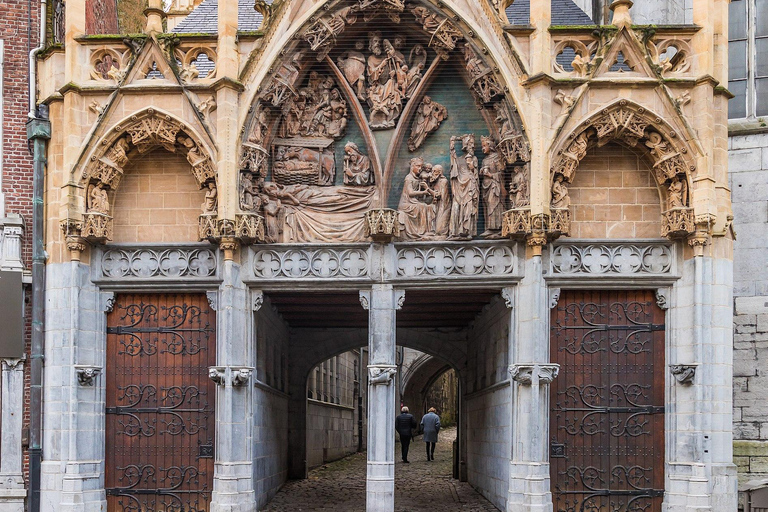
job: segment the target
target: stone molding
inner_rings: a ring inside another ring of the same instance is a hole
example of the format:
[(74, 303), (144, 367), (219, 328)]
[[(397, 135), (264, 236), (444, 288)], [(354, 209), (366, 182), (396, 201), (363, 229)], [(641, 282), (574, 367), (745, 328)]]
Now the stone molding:
[(509, 372), (511, 379), (521, 385), (532, 385), (536, 378), (538, 383), (550, 384), (559, 374), (560, 365), (556, 364), (514, 364), (509, 366)]
[(0, 371), (23, 371), (24, 364), (25, 358), (4, 358), (0, 360)]
[(369, 383), (371, 385), (388, 385), (392, 383), (393, 379), (397, 372), (397, 365), (368, 365)]
[(517, 264), (515, 252), (509, 245), (496, 244), (488, 246), (477, 244), (435, 245), (404, 244), (398, 245), (397, 258), (397, 277), (411, 279), (415, 278), (466, 277), (492, 277), (511, 276), (515, 274)]
[(370, 266), (370, 260), (367, 246), (348, 247), (335, 247), (329, 246), (313, 248), (303, 247), (299, 245), (289, 246), (272, 246), (268, 249), (257, 249), (252, 254), (252, 270), (256, 278), (273, 280), (278, 279), (367, 279)]
[(692, 384), (694, 380), (698, 364), (694, 363), (692, 364), (670, 364), (669, 367), (672, 374), (678, 383), (683, 384)]
[(562, 276), (586, 276), (591, 275), (614, 276), (672, 276), (676, 266), (674, 246), (663, 242), (641, 242), (607, 241), (598, 243), (592, 242), (573, 242), (554, 245), (550, 259), (551, 275)]
[(96, 259), (98, 266), (95, 276), (100, 281), (112, 281), (124, 283), (126, 281), (157, 281), (182, 279), (189, 280), (211, 279), (218, 277), (218, 256), (214, 248), (195, 246), (153, 246), (138, 247), (109, 246), (101, 250)]
[(102, 371), (102, 367), (98, 366), (90, 365), (76, 365), (74, 366), (77, 377), (78, 382), (80, 386), (94, 386), (94, 380)]

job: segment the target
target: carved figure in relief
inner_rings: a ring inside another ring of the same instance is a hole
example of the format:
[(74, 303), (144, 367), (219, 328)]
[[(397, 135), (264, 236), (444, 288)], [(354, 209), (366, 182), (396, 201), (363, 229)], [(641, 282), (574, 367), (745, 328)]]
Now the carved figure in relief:
[(108, 154), (108, 158), (116, 165), (121, 168), (128, 162), (128, 156), (127, 154), (130, 148), (127, 137), (122, 137), (115, 142)]
[(319, 62), (324, 59), (336, 41), (337, 37), (344, 32), (347, 24), (354, 24), (357, 20), (353, 7), (347, 7), (340, 10), (328, 18), (322, 19), (318, 21), (314, 24), (304, 33), (304, 37), (312, 50), (317, 52), (316, 58)]
[(341, 137), (346, 129), (348, 112), (346, 101), (342, 97), (341, 92), (336, 88), (332, 78), (322, 76), (314, 71), (310, 73), (307, 87), (301, 88), (296, 96), (289, 101), (283, 109), (284, 113), (283, 119), (279, 132), (280, 136), (284, 138), (297, 137), (295, 136), (322, 137), (329, 136), (335, 138)]
[(503, 102), (500, 102), (493, 105), (496, 112), (496, 116), (494, 120), (501, 140), (514, 135), (515, 131), (512, 123), (507, 112)]
[(582, 57), (580, 54), (576, 53), (572, 62), (571, 65), (573, 69), (577, 74), (579, 76), (585, 76), (588, 72), (589, 64), (590, 60), (589, 57)]
[(552, 196), (551, 203), (551, 207), (557, 209), (565, 209), (569, 208), (571, 202), (568, 193), (568, 189), (564, 181), (563, 176), (558, 174), (553, 183), (551, 190)]
[(299, 76), (302, 67), (303, 51), (296, 51), (289, 62), (284, 62), (276, 74), (274, 78), (269, 84), (266, 89), (263, 96), (265, 100), (270, 102), (275, 107), (281, 106), (287, 98), (295, 93), (294, 86)]
[(432, 197), (432, 192), (428, 184), (422, 177), (425, 163), (421, 157), (411, 158), (409, 172), (405, 178), (398, 208), (400, 215), (400, 221), (403, 228), (401, 232), (406, 239), (424, 239), (429, 229), (429, 224), (431, 205), (427, 203), (427, 197)]
[(339, 90), (334, 88), (331, 92), (331, 98), (330, 102), (331, 106), (331, 119), (326, 130), (328, 135), (334, 138), (340, 138), (345, 132), (348, 121), (348, 111), (346, 101), (343, 99)]
[(88, 194), (87, 209), (87, 213), (97, 213), (106, 215), (109, 214), (109, 204), (107, 191), (103, 188), (103, 184), (100, 182), (95, 185), (92, 185)]
[(404, 97), (403, 88), (407, 75), (407, 71), (403, 72), (402, 67), (407, 67), (404, 56), (386, 38), (379, 43), (380, 34), (375, 33), (371, 41), (371, 48), (373, 53), (368, 60), (369, 87), (367, 91), (368, 101), (370, 108), (370, 123), (372, 128), (389, 128), (393, 126), (401, 111)]
[(420, 82), (427, 63), (427, 53), (425, 48), (421, 45), (417, 43), (411, 51), (409, 58), (409, 69), (407, 74), (405, 90), (404, 92), (405, 96), (410, 98), (414, 93)]
[(428, 135), (437, 130), (442, 122), (448, 118), (447, 109), (442, 105), (434, 101), (428, 96), (424, 96), (424, 98), (416, 111), (416, 115), (411, 130), (411, 134), (408, 140), (408, 149), (413, 152), (423, 144)]
[(529, 205), (530, 203), (528, 191), (528, 175), (527, 171), (528, 165), (526, 164), (525, 166), (516, 168), (513, 174), (512, 182), (510, 188), (510, 193), (512, 198), (511, 205), (512, 208), (522, 208)]
[(654, 132), (649, 132), (648, 139), (645, 144), (649, 149), (651, 154), (656, 161), (669, 154), (672, 153), (669, 143), (658, 133)]
[(344, 169), (344, 175), (343, 177), (345, 185), (360, 186), (370, 186), (374, 184), (374, 176), (370, 160), (367, 156), (362, 154), (356, 144), (352, 142), (348, 142), (345, 146)]
[(259, 188), (253, 181), (253, 175), (249, 172), (241, 173), (240, 192), (240, 205), (242, 210), (247, 211), (258, 211), (262, 205)]
[(218, 194), (215, 182), (208, 182), (208, 190), (206, 190), (205, 197), (204, 201), (202, 205), (202, 210), (203, 214), (209, 214), (217, 212), (217, 198)]
[[(451, 181), (452, 203), (450, 233), (450, 239), (470, 239), (477, 234), (477, 222), (479, 202), (479, 186), (478, 161), (475, 155), (475, 139), (473, 134), (468, 134), (461, 137), (453, 136), (450, 141), (451, 165)], [(457, 153), (455, 146), (457, 141), (461, 141), (464, 154), (460, 157)]]
[(293, 184), (298, 183), (324, 185), (333, 185), (335, 178), (335, 165), (332, 152), (328, 150), (320, 151), (304, 148), (277, 146), (274, 160), (273, 171), (276, 181), (282, 181), (286, 184)]
[(686, 197), (687, 189), (685, 181), (678, 178), (675, 178), (669, 185), (667, 199), (667, 209), (682, 208), (687, 204)]
[(482, 178), (482, 189), (485, 212), (486, 231), (482, 235), (487, 237), (498, 236), (502, 226), (503, 207), (505, 192), (503, 184), (506, 165), (504, 160), (497, 150), (495, 142), (489, 137), (483, 136), (481, 142), (483, 153), (487, 156), (483, 159), (482, 168), (480, 174)]
[(589, 142), (589, 137), (586, 131), (578, 135), (572, 144), (568, 147), (568, 152), (572, 155), (578, 160), (583, 159), (586, 155), (588, 150)]
[(357, 97), (362, 101), (366, 101), (366, 86), (365, 82), (366, 60), (362, 52), (365, 45), (363, 41), (357, 41), (355, 44), (355, 50), (348, 51), (341, 55), (338, 60), (338, 66), (351, 86), (356, 92)]
[(444, 239), (449, 235), (451, 208), (450, 183), (444, 174), (444, 168), (440, 165), (434, 165), (429, 180), (429, 186), (432, 191), (432, 205), (434, 220), (434, 225), (430, 226), (436, 238), (440, 239)]
[(253, 126), (251, 133), (248, 138), (248, 141), (262, 146), (264, 145), (265, 139), (268, 132), (268, 114), (266, 109), (260, 108), (254, 117)]

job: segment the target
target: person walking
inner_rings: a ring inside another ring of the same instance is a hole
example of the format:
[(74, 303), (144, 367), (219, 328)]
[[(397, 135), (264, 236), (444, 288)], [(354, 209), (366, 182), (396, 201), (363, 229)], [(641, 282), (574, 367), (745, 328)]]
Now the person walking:
[(422, 417), (420, 425), (423, 435), (423, 439), (426, 444), (427, 461), (434, 461), (434, 453), (436, 444), (438, 440), (438, 434), (441, 425), (439, 416), (436, 413), (436, 409), (433, 407), (429, 409), (427, 414)]
[(408, 458), (409, 447), (413, 433), (413, 429), (417, 426), (414, 416), (409, 413), (409, 408), (404, 405), (401, 409), (401, 414), (395, 419), (395, 428), (399, 435), (401, 443), (402, 459), (403, 463), (409, 463)]

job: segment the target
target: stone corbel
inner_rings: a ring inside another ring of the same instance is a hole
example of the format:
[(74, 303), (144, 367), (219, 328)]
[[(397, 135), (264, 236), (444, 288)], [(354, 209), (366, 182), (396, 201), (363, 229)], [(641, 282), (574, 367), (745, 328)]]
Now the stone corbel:
[(549, 308), (554, 309), (557, 305), (559, 301), (561, 293), (561, 288), (549, 288)]
[(367, 210), (365, 216), (367, 233), (374, 241), (382, 243), (389, 243), (399, 236), (399, 215), (397, 210), (385, 208)]
[(75, 365), (75, 371), (77, 376), (78, 382), (81, 386), (93, 386), (94, 380), (101, 372), (102, 368), (98, 366), (88, 365)]
[(405, 302), (405, 290), (395, 290), (395, 298), (396, 302), (395, 307), (396, 310), (401, 310)]
[(79, 261), (82, 253), (86, 250), (86, 243), (85, 239), (81, 237), (83, 226), (83, 222), (70, 219), (66, 219), (61, 221), (60, 225), (65, 239), (67, 248), (70, 253), (70, 259), (73, 261)]
[(501, 290), (501, 295), (505, 302), (505, 306), (510, 309), (514, 308), (514, 288), (506, 287)]
[(369, 383), (372, 385), (389, 385), (393, 380), (394, 375), (397, 373), (397, 367), (393, 365), (368, 365), (369, 379)]
[(206, 297), (209, 304), (209, 306), (213, 311), (217, 311), (218, 307), (218, 293), (217, 289), (212, 291), (207, 291), (206, 293)]
[(692, 384), (695, 377), (696, 371), (698, 364), (695, 363), (691, 364), (671, 364), (669, 365), (671, 373), (679, 383), (684, 384)]
[(539, 365), (533, 364), (514, 364), (509, 366), (509, 371), (511, 379), (521, 385), (527, 386), (532, 385), (535, 378), (539, 384), (550, 384), (559, 374), (560, 365), (556, 364), (543, 364)]
[(23, 362), (26, 360), (22, 358), (5, 358), (0, 361), (0, 369), (3, 371), (23, 371)]
[(254, 369), (253, 367), (232, 367), (231, 370), (231, 382), (233, 387), (242, 387), (249, 381)]
[(209, 371), (208, 375), (211, 380), (218, 385), (223, 386), (225, 385), (225, 379), (226, 367), (220, 366), (213, 366), (209, 367)]
[(669, 294), (670, 290), (667, 288), (660, 288), (656, 290), (656, 301), (658, 306), (663, 310), (668, 310), (670, 306), (669, 301)]
[(262, 290), (253, 290), (252, 293), (252, 309), (255, 313), (260, 310), (264, 303), (264, 294)]
[(116, 299), (115, 292), (100, 292), (100, 305), (101, 311), (105, 313), (109, 313), (113, 311)]
[(367, 291), (360, 291), (359, 294), (359, 299), (362, 306), (364, 310), (370, 310), (370, 304), (371, 292), (366, 290)]

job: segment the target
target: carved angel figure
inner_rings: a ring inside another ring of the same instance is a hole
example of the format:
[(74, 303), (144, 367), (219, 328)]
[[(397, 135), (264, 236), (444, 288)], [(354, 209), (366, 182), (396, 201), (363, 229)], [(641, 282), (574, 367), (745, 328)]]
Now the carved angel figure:
[(108, 157), (113, 163), (122, 168), (126, 164), (128, 160), (127, 154), (130, 148), (128, 142), (127, 137), (123, 137), (118, 139), (112, 147), (109, 152)]
[(110, 209), (107, 191), (103, 188), (103, 184), (100, 182), (95, 185), (92, 185), (89, 192), (87, 200), (87, 213), (97, 213), (107, 215)]
[[(475, 150), (475, 139), (473, 134), (468, 134), (461, 137), (453, 136), (450, 142), (451, 164), (451, 179), (452, 203), (450, 233), (450, 239), (470, 239), (477, 235), (477, 222), (479, 203), (479, 184), (478, 161), (474, 154)], [(456, 151), (455, 144), (459, 139), (462, 143), (463, 156), (459, 156)]]
[(485, 218), (486, 230), (482, 235), (487, 237), (497, 236), (502, 227), (503, 205), (506, 192), (503, 187), (504, 173), (506, 166), (504, 160), (497, 150), (495, 142), (489, 137), (484, 136), (481, 140), (483, 152), (486, 156), (483, 160), (481, 172), (483, 201), (485, 210)]
[(667, 208), (670, 209), (685, 207), (686, 201), (686, 187), (684, 181), (677, 178), (669, 184), (667, 199)]
[(567, 209), (570, 205), (570, 198), (568, 195), (568, 190), (562, 175), (557, 175), (551, 189), (552, 194), (551, 207), (557, 209)]
[(218, 193), (217, 191), (216, 184), (212, 181), (208, 183), (208, 190), (206, 190), (205, 197), (204, 201), (202, 205), (202, 210), (203, 214), (209, 214), (217, 212), (217, 197)]
[(494, 120), (501, 140), (503, 140), (514, 135), (514, 128), (505, 107), (504, 102), (500, 102), (493, 105), (496, 112), (496, 116)]
[(374, 175), (372, 171), (371, 162), (369, 158), (361, 153), (357, 145), (353, 142), (349, 142), (345, 145), (344, 170), (344, 175), (343, 177), (345, 185), (360, 186), (369, 186), (374, 184)]
[(413, 152), (423, 144), (428, 135), (437, 130), (442, 122), (448, 118), (447, 109), (442, 105), (434, 101), (429, 96), (425, 96), (418, 108), (416, 114), (408, 141), (408, 149)]
[(528, 186), (527, 165), (525, 166), (516, 168), (515, 170), (510, 188), (510, 194), (512, 198), (511, 205), (512, 208), (521, 208), (529, 205), (530, 203), (528, 192)]

